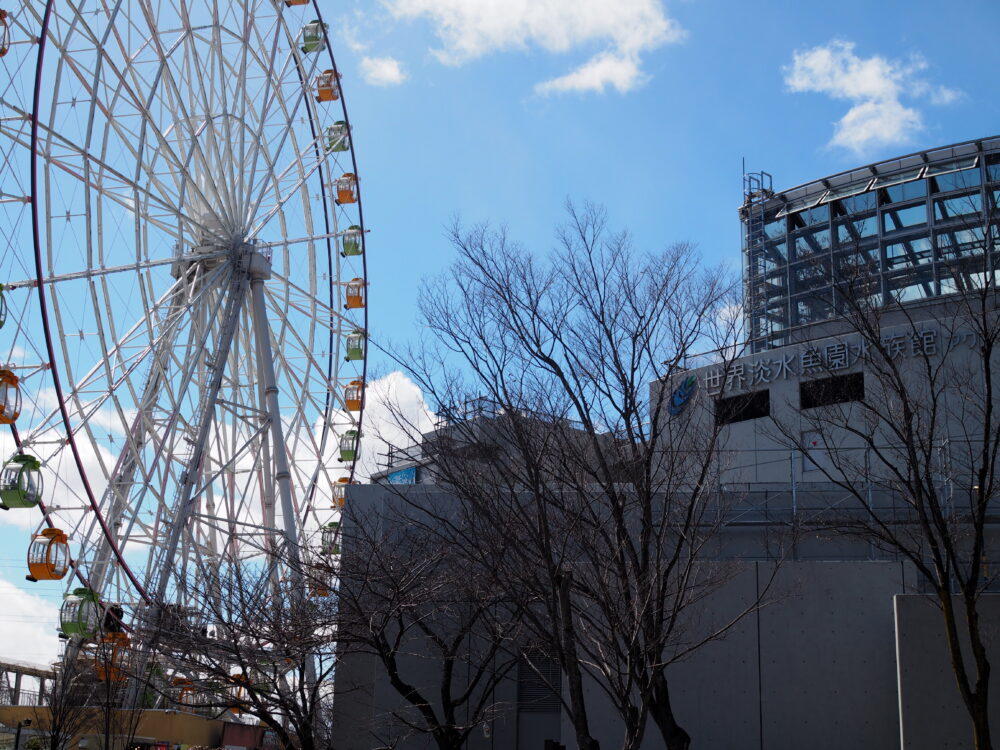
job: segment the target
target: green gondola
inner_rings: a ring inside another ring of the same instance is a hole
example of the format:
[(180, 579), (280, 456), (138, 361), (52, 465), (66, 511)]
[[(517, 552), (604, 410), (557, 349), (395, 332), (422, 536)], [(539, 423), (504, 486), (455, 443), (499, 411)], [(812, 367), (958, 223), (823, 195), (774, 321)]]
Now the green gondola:
[(41, 464), (37, 458), (26, 454), (16, 454), (4, 464), (3, 470), (0, 476), (0, 505), (3, 509), (18, 508), (32, 508), (37, 506), (43, 495), (43, 480), (40, 472)]
[(340, 555), (339, 522), (330, 522), (321, 528), (321, 550), (324, 555)]
[(301, 50), (305, 54), (321, 51), (325, 48), (325, 32), (328, 28), (327, 24), (323, 24), (318, 20), (315, 20), (305, 25), (302, 30), (302, 35), (303, 43)]
[(361, 255), (363, 251), (362, 244), (362, 230), (360, 226), (356, 225), (351, 225), (343, 234), (341, 238), (342, 257), (355, 256)]
[(365, 334), (359, 330), (355, 330), (346, 337), (346, 360), (363, 360), (365, 356), (366, 340)]
[(65, 595), (59, 618), (61, 632), (67, 636), (77, 636), (87, 639), (96, 638), (101, 620), (101, 606), (97, 594), (89, 588), (77, 588), (70, 594)]
[(350, 149), (349, 129), (345, 121), (338, 121), (326, 129), (326, 144), (325, 148), (327, 152), (344, 152)]
[(340, 439), (340, 455), (339, 460), (343, 462), (349, 462), (354, 461), (357, 455), (357, 447), (359, 434), (357, 430), (346, 430)]

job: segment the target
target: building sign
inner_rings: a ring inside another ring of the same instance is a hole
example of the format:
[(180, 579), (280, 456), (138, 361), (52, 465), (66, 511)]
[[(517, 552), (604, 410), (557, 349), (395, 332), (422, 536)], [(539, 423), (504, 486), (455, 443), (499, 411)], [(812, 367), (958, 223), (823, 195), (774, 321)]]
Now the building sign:
[[(858, 342), (855, 335), (847, 339), (834, 338), (806, 343), (794, 351), (787, 353), (792, 346), (777, 350), (770, 356), (766, 351), (755, 358), (734, 362), (727, 367), (711, 367), (702, 373), (703, 387), (712, 395), (725, 391), (746, 390), (795, 377), (835, 372), (851, 368), (860, 361), (870, 358), (868, 341)], [(901, 359), (920, 356), (939, 356), (944, 352), (953, 352), (962, 347), (973, 348), (978, 341), (975, 332), (961, 331), (942, 333), (932, 327), (918, 330), (886, 335), (880, 340), (884, 355), (892, 359)]]
[(386, 478), (388, 483), (401, 485), (408, 484), (416, 484), (417, 480), (417, 466), (410, 467), (389, 473)]
[(677, 416), (685, 410), (697, 390), (698, 382), (697, 376), (692, 374), (685, 378), (671, 396), (670, 402), (668, 408), (670, 416)]

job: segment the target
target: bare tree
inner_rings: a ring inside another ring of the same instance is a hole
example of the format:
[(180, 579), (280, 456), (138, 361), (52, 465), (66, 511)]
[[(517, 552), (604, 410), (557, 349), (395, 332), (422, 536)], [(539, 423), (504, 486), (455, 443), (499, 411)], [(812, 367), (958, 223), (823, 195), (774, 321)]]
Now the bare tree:
[[(878, 286), (878, 260), (862, 249), (854, 255), (866, 260), (853, 269), (840, 269), (830, 302), (840, 315), (821, 332), (837, 336), (859, 353), (853, 376), (864, 379), (845, 392), (846, 375), (815, 351), (816, 379), (805, 386), (815, 398), (802, 405), (802, 425), (778, 419), (778, 427), (786, 443), (802, 451), (854, 503), (829, 510), (824, 521), (830, 528), (856, 535), (909, 562), (922, 578), (940, 612), (956, 684), (971, 721), (976, 749), (992, 748), (989, 708), (991, 670), (980, 600), (993, 581), (984, 563), (998, 542), (993, 518), (1000, 500), (1000, 395), (997, 369), (1000, 352), (1000, 264), (996, 212), (983, 207), (978, 187), (974, 194), (946, 201), (948, 213), (937, 216), (938, 278), (935, 283), (929, 237), (898, 243), (908, 250), (895, 263), (911, 281), (895, 284), (884, 300)], [(938, 294), (932, 285), (939, 282), (944, 300), (913, 301)], [(986, 191), (985, 201), (998, 201)]]
[(50, 690), (45, 697), (46, 705), (36, 707), (34, 711), (34, 726), (40, 735), (43, 747), (53, 750), (65, 750), (73, 740), (93, 730), (95, 718), (93, 705), (96, 677), (93, 664), (79, 659), (59, 663)]
[(566, 682), (564, 704), (581, 750), (598, 748), (584, 698), (588, 682), (599, 686), (623, 721), (622, 748), (637, 748), (651, 718), (669, 749), (687, 748), (691, 740), (672, 710), (668, 666), (726, 631), (758, 603), (707, 626), (694, 615), (703, 599), (739, 570), (735, 566), (705, 561), (706, 548), (726, 516), (716, 479), (720, 471), (719, 428), (711, 414), (712, 398), (692, 399), (697, 383), (685, 373), (696, 352), (713, 349), (724, 362), (738, 354), (739, 321), (735, 283), (720, 269), (702, 270), (690, 245), (639, 256), (626, 233), (610, 234), (603, 210), (587, 205), (581, 211), (569, 205), (569, 223), (559, 233), (559, 248), (546, 260), (534, 257), (501, 229), (453, 227), (449, 237), (459, 257), (448, 274), (422, 289), (420, 318), (430, 338), (399, 358), (448, 424), (430, 435), (422, 446), (437, 480), (457, 498), (462, 522), (444, 513), (429, 528), (444, 528), (468, 554), (467, 564), (511, 601), (519, 601), (532, 640), (558, 661)]
[[(324, 566), (310, 560), (281, 580), (274, 565), (229, 565), (212, 576), (198, 575), (198, 581), (213, 581), (213, 585), (191, 586), (190, 610), (178, 610), (161, 618), (157, 648), (172, 672), (175, 700), (217, 710), (220, 714), (227, 710), (252, 715), (275, 734), (282, 747), (306, 750), (323, 750), (331, 746), (328, 711), (332, 696), (336, 610), (331, 581), (325, 577)], [(298, 557), (308, 561), (306, 549)]]
[(76, 642), (77, 648), (69, 648), (68, 652), (78, 672), (90, 675), (81, 680), (81, 698), (89, 692), (89, 705), (93, 706), (92, 727), (100, 739), (102, 750), (124, 750), (132, 744), (142, 718), (144, 709), (151, 707), (150, 689), (154, 674), (152, 666), (139, 661), (132, 640), (122, 627), (122, 607), (113, 605), (105, 607), (97, 637), (91, 642)]
[(346, 509), (344, 559), (340, 567), (338, 638), (342, 660), (363, 655), (375, 657), (406, 709), (394, 712), (392, 725), (372, 730), (386, 744), (394, 733), (429, 735), (440, 750), (458, 750), (465, 746), (471, 732), (490, 723), (507, 708), (495, 696), (496, 687), (505, 680), (517, 661), (515, 647), (518, 643), (520, 614), (517, 603), (508, 601), (486, 580), (469, 574), (465, 555), (456, 547), (463, 539), (447, 540), (433, 518), (451, 515), (455, 523), (461, 520), (445, 508), (405, 504), (357, 513), (350, 504)]

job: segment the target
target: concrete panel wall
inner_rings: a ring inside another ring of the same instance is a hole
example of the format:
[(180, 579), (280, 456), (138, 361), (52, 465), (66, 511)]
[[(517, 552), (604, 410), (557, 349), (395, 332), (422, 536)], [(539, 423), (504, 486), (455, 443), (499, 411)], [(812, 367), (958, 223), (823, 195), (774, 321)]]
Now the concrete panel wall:
[(791, 562), (778, 572), (778, 590), (790, 592), (787, 599), (760, 611), (762, 750), (790, 750), (807, 747), (811, 750), (840, 750), (845, 747), (890, 748), (898, 744), (898, 731), (892, 597), (903, 590), (903, 568), (899, 562)]
[[(692, 737), (692, 747), (773, 750), (842, 750), (846, 748), (898, 748), (899, 734), (892, 597), (903, 590), (903, 566), (897, 562), (798, 561), (785, 563), (777, 571), (769, 596), (771, 603), (742, 621), (725, 639), (707, 645), (668, 671), (676, 718)], [(754, 562), (706, 605), (705, 625), (744, 609), (768, 583), (774, 564)], [(603, 750), (621, 747), (621, 729), (613, 711), (596, 686), (588, 686), (588, 704), (593, 728)], [(649, 724), (642, 749), (653, 750), (664, 747), (657, 728)], [(569, 748), (576, 747), (571, 725), (564, 716), (561, 741)], [(538, 750), (542, 743), (534, 741), (518, 749)]]
[[(903, 595), (895, 598), (902, 750), (971, 750), (973, 746), (971, 725), (955, 680), (945, 639), (942, 613), (930, 598), (917, 595)], [(985, 630), (989, 658), (995, 666), (1000, 660), (1000, 595), (987, 595), (980, 600), (980, 616)], [(994, 735), (1000, 730), (1000, 698), (994, 678), (990, 699), (990, 717)]]
[[(904, 592), (902, 563), (828, 558), (868, 552), (836, 538), (801, 539), (801, 552), (814, 559), (787, 561), (779, 568), (769, 606), (743, 620), (723, 641), (712, 643), (669, 669), (675, 714), (694, 739), (693, 748), (758, 748), (762, 750), (841, 750), (845, 747), (891, 748), (900, 745), (893, 596)], [(416, 750), (426, 745), (426, 738), (403, 738), (404, 732), (387, 726), (391, 713), (401, 708), (399, 698), (373, 662), (345, 660), (338, 669), (338, 737), (344, 750), (373, 750), (376, 736), (399, 739), (398, 750)], [(567, 717), (519, 714), (516, 709), (516, 689), (512, 681), (496, 694), (500, 708), (487, 733), (477, 729), (469, 746), (471, 750), (541, 750), (545, 739), (558, 739), (571, 749), (576, 744)], [(773, 562), (745, 562), (743, 572), (705, 604), (703, 626), (722, 621), (750, 603), (769, 578)], [(606, 750), (620, 747), (621, 731), (611, 707), (596, 686), (590, 686), (588, 697), (594, 730)], [(730, 529), (719, 551), (759, 559), (769, 554), (760, 528)], [(365, 505), (392, 501), (392, 495), (381, 487), (358, 487), (348, 500), (358, 511)], [(644, 750), (663, 747), (656, 727), (647, 728)], [(414, 487), (413, 496), (436, 492), (428, 487)], [(433, 669), (427, 667), (428, 685), (433, 679)], [(421, 650), (413, 646), (414, 660)]]

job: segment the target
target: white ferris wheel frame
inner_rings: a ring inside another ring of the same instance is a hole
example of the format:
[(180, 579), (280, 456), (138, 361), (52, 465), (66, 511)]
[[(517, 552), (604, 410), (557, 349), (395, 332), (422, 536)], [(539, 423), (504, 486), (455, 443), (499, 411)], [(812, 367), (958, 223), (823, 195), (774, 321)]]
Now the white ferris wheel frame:
[[(283, 548), (295, 567), (333, 507), (333, 483), (342, 472), (353, 478), (356, 456), (341, 470), (330, 460), (344, 429), (360, 430), (362, 413), (346, 409), (342, 389), (349, 379), (365, 381), (367, 358), (343, 367), (343, 338), (354, 331), (367, 331), (367, 308), (344, 311), (346, 273), (357, 273), (367, 288), (364, 224), (359, 193), (354, 206), (335, 203), (337, 172), (358, 173), (343, 95), (332, 105), (316, 102), (311, 84), (320, 71), (336, 68), (324, 26), (320, 51), (303, 49), (301, 22), (323, 21), (317, 6), (292, 9), (272, 0), (210, 3), (208, 23), (197, 23), (187, 2), (117, 1), (85, 12), (73, 5), (50, 0), (24, 3), (14, 26), (25, 38), (37, 30), (33, 96), (0, 96), (7, 112), (0, 134), (30, 167), (30, 181), (6, 179), (0, 201), (23, 206), (30, 219), (31, 253), (19, 246), (20, 277), (8, 263), (8, 297), (23, 293), (17, 336), (30, 419), (11, 427), (18, 449), (38, 454), (57, 481), (48, 483), (58, 498), (43, 507), (43, 524), (69, 526), (78, 543), (70, 589), (82, 582), (105, 600), (132, 606), (180, 600), (189, 587), (178, 582), (224, 563), (276, 560)], [(361, 255), (342, 259), (338, 243), (349, 225), (361, 227)], [(327, 127), (339, 118), (347, 127), (348, 150), (327, 150)]]

